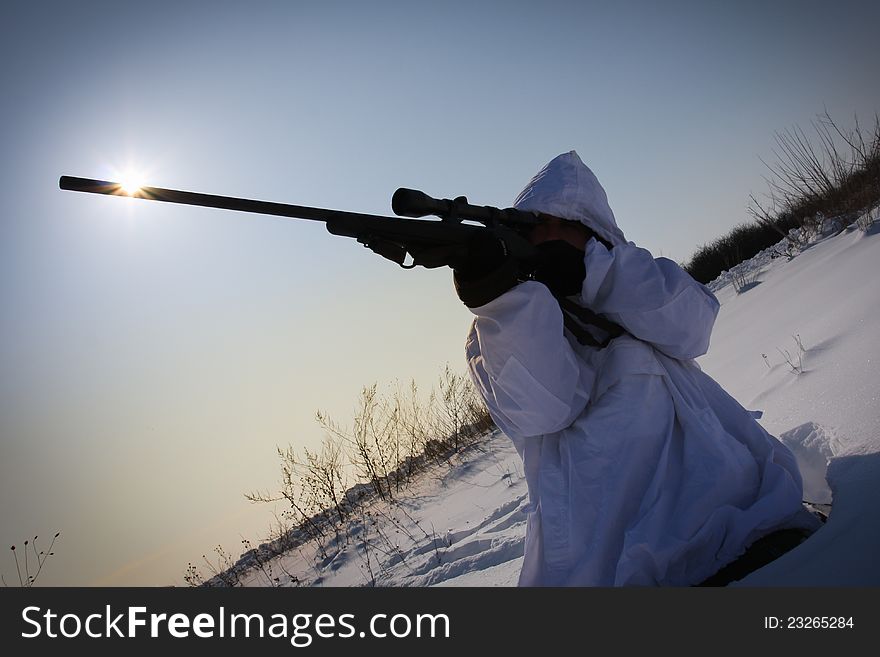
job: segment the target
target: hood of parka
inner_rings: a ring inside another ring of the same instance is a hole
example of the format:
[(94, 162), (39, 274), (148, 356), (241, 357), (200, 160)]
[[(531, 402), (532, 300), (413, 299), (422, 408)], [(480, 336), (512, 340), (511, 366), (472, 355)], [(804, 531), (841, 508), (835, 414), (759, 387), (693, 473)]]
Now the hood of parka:
[(576, 152), (573, 150), (555, 157), (538, 172), (514, 201), (513, 207), (526, 211), (539, 212), (568, 220), (581, 222), (614, 246), (626, 243), (626, 238), (617, 225), (604, 189), (594, 174), (582, 161)]

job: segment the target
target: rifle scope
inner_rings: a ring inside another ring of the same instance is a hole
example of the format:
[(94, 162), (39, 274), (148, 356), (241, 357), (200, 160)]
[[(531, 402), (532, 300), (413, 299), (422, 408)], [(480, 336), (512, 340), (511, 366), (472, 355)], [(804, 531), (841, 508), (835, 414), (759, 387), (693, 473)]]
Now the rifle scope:
[(529, 227), (537, 225), (539, 221), (537, 213), (510, 208), (502, 209), (490, 206), (471, 205), (463, 195), (454, 199), (436, 199), (418, 190), (399, 188), (392, 197), (392, 209), (396, 215), (407, 217), (421, 217), (432, 215), (440, 217), (446, 221), (457, 222), (464, 220), (476, 221), (488, 226), (498, 222), (518, 227)]

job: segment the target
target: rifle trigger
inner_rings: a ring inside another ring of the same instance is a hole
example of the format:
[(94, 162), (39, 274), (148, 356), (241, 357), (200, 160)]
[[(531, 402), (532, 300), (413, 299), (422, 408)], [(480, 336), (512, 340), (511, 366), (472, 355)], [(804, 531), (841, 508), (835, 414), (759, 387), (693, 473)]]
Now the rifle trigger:
[(392, 242), (380, 239), (376, 239), (366, 236), (357, 239), (367, 248), (379, 255), (396, 263), (407, 270), (415, 265), (404, 265), (407, 254), (406, 248)]

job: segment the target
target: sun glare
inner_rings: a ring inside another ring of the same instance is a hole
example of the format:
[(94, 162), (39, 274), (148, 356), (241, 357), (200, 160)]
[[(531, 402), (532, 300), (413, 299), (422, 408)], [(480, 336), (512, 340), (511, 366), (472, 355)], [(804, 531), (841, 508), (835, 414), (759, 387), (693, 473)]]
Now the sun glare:
[(139, 173), (131, 171), (126, 171), (121, 174), (119, 181), (121, 190), (126, 194), (130, 196), (137, 194), (144, 185), (142, 176)]

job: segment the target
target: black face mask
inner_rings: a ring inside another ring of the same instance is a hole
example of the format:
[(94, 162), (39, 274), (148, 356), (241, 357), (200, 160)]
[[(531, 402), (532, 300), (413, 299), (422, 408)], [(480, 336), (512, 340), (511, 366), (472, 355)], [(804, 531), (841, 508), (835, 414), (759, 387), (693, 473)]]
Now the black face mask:
[(537, 263), (534, 273), (535, 280), (544, 283), (555, 296), (568, 296), (580, 294), (585, 276), (584, 252), (564, 240), (552, 240), (537, 245)]

